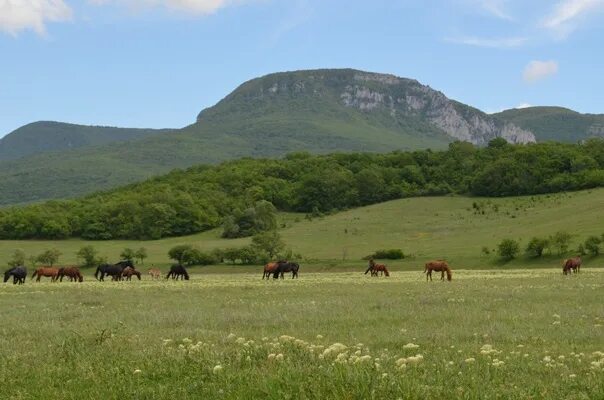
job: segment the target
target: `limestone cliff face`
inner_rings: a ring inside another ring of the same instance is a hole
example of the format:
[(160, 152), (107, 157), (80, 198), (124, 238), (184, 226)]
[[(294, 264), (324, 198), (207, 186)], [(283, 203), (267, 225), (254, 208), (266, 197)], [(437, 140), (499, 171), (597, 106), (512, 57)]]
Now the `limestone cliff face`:
[(273, 74), (247, 82), (218, 104), (215, 110), (205, 110), (198, 118), (210, 118), (221, 109), (223, 114), (228, 111), (222, 105), (226, 106), (230, 103), (238, 103), (238, 110), (247, 109), (260, 114), (266, 110), (273, 113), (275, 109), (290, 110), (302, 107), (315, 110), (319, 118), (321, 112), (339, 107), (359, 112), (376, 124), (409, 130), (417, 129), (416, 135), (437, 134), (445, 135), (451, 140), (467, 141), (482, 146), (494, 138), (501, 137), (512, 143), (524, 143), (535, 142), (535, 137), (530, 131), (522, 129), (511, 123), (505, 123), (479, 110), (447, 98), (444, 94), (414, 80), (389, 75), (350, 70), (313, 70)]

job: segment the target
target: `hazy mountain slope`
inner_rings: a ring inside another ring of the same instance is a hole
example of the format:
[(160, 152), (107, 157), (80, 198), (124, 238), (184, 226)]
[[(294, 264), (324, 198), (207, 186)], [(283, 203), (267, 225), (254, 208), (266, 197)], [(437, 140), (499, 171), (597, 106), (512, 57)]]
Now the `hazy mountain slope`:
[(26, 161), (16, 160), (0, 162), (0, 205), (44, 199), (70, 197), (135, 181), (174, 168), (249, 156), (280, 157), (289, 152), (302, 150), (318, 153), (341, 151), (361, 151), (380, 152), (398, 149), (445, 148), (452, 140), (464, 140), (481, 145), (496, 137), (503, 137), (514, 143), (534, 142), (534, 136), (527, 131), (488, 115), (476, 109), (448, 99), (445, 95), (414, 80), (347, 69), (302, 71), (273, 74), (246, 82), (214, 106), (202, 111), (194, 124), (179, 130), (172, 130), (124, 142), (28, 156)]
[(170, 130), (148, 129), (136, 129), (79, 125), (48, 121), (39, 121), (19, 128), (0, 139), (0, 160), (9, 160), (40, 153), (73, 149), (110, 143), (133, 140), (156, 134), (168, 132)]
[(581, 140), (591, 137), (604, 137), (604, 114), (582, 114), (565, 108), (557, 107), (530, 107), (519, 109), (511, 109), (492, 115), (504, 121), (515, 124), (534, 133), (538, 141), (545, 141), (550, 140), (574, 143)]

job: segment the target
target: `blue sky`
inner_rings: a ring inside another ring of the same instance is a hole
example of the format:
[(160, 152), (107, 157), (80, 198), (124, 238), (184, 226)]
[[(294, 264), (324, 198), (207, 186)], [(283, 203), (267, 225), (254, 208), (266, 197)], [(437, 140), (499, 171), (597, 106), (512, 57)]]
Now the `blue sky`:
[(581, 112), (604, 113), (604, 0), (371, 0), (0, 0), (0, 137), (23, 124), (39, 120), (55, 120), (75, 123), (133, 127), (181, 127), (193, 122), (200, 109), (213, 105), (245, 80), (273, 72), (300, 69), (348, 67), (415, 78), (450, 97), (489, 112), (524, 105), (562, 105)]

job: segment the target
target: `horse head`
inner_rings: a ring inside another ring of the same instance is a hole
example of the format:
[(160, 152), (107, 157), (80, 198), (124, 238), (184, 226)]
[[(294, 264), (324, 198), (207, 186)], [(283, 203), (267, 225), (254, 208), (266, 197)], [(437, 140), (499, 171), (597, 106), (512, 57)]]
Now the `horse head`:
[(7, 282), (9, 279), (13, 270), (14, 269), (11, 269), (7, 270), (4, 274), (4, 282)]

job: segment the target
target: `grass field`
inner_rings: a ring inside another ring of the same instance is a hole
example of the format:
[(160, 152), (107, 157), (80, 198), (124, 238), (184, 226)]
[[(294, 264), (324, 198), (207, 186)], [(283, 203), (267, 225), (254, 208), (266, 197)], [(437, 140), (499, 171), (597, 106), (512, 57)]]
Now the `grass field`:
[(602, 304), (604, 277), (600, 270), (586, 269), (577, 275), (564, 278), (558, 269), (484, 271), (456, 270), (453, 281), (426, 283), (422, 272), (396, 272), (389, 278), (371, 278), (360, 273), (301, 273), (300, 280), (263, 281), (255, 274), (195, 274), (190, 281), (85, 282), (80, 284), (27, 283), (23, 286), (0, 285), (0, 306), (3, 311), (0, 332), (0, 399), (232, 399), (408, 399), (595, 399), (604, 396), (604, 315)]
[[(379, 249), (400, 248), (411, 257), (402, 261), (389, 263), (394, 270), (412, 270), (420, 268), (426, 259), (443, 258), (448, 260), (454, 268), (473, 269), (497, 268), (558, 267), (562, 256), (555, 254), (539, 259), (524, 257), (502, 265), (495, 254), (496, 245), (504, 238), (520, 239), (523, 249), (532, 236), (546, 237), (562, 229), (573, 235), (572, 250), (589, 236), (603, 234), (604, 189), (572, 193), (497, 199), (458, 197), (437, 197), (404, 199), (356, 209), (310, 220), (303, 215), (285, 214), (280, 217), (285, 227), (279, 230), (289, 248), (303, 255), (302, 266), (311, 271), (329, 270), (335, 268), (341, 271), (355, 270), (366, 264), (361, 258)], [(5, 265), (16, 248), (23, 249), (27, 255), (38, 254), (49, 248), (58, 248), (63, 254), (59, 263), (72, 264), (79, 262), (75, 256), (78, 248), (91, 243), (110, 261), (117, 261), (122, 248), (147, 248), (150, 257), (144, 263), (164, 267), (170, 263), (166, 252), (177, 244), (191, 244), (204, 250), (242, 246), (249, 243), (249, 239), (221, 239), (219, 229), (191, 236), (143, 242), (129, 241), (86, 242), (79, 240), (53, 241), (0, 241), (0, 265)], [(255, 267), (239, 267), (217, 266), (203, 269), (209, 273), (236, 270), (245, 271)], [(603, 266), (599, 258), (588, 259), (584, 260), (588, 266)], [(491, 249), (491, 255), (486, 256), (480, 251), (484, 245)], [(474, 202), (479, 206), (478, 212), (473, 206)]]

